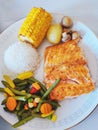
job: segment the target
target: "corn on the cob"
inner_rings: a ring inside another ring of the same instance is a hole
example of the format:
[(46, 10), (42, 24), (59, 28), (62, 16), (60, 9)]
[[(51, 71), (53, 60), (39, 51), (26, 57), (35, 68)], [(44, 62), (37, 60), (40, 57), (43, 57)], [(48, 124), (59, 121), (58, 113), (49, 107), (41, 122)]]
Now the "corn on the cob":
[(45, 9), (39, 8), (32, 8), (30, 12), (27, 16), (23, 24), (20, 29), (18, 36), (19, 40), (24, 41), (22, 42), (27, 42), (31, 43), (34, 47), (38, 47), (41, 43), (46, 34), (47, 31), (51, 23), (52, 19), (52, 18), (51, 14), (44, 10)]

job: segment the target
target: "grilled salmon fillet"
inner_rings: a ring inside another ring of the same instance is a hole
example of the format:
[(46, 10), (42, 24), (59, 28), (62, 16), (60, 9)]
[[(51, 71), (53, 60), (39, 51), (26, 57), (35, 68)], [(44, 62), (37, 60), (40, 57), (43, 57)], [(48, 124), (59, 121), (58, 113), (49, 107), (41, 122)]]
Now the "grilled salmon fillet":
[(86, 62), (86, 60), (85, 60), (83, 55), (82, 52), (81, 48), (78, 46), (77, 45), (77, 41), (73, 40), (65, 43), (52, 46), (47, 47), (45, 51), (45, 67), (51, 67), (63, 64), (64, 63), (77, 64), (75, 63), (81, 64), (85, 64)]
[(61, 100), (65, 98), (72, 97), (74, 97), (91, 92), (95, 87), (91, 77), (90, 74), (89, 70), (87, 66), (87, 62), (83, 54), (82, 49), (78, 46), (77, 41), (78, 40), (73, 40), (65, 43), (52, 46), (47, 47), (45, 51), (44, 60), (44, 82), (48, 88), (54, 83), (56, 79), (60, 78), (61, 79), (59, 84), (54, 88), (50, 94), (50, 98), (54, 100)]

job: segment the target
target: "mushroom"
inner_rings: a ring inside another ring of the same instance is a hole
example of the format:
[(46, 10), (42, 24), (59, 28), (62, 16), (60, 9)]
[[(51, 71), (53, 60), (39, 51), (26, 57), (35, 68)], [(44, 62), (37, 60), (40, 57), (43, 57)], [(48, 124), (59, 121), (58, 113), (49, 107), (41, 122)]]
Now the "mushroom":
[(61, 21), (61, 25), (66, 28), (70, 28), (73, 24), (73, 23), (72, 19), (68, 16), (64, 16)]
[(68, 34), (72, 34), (72, 30), (68, 28), (63, 28), (63, 32), (66, 32)]
[(66, 42), (70, 40), (71, 40), (71, 35), (66, 33), (67, 32), (63, 32), (62, 35), (62, 39), (61, 40), (62, 42)]
[(72, 34), (72, 40), (80, 38), (80, 36), (79, 32), (75, 31), (73, 31)]

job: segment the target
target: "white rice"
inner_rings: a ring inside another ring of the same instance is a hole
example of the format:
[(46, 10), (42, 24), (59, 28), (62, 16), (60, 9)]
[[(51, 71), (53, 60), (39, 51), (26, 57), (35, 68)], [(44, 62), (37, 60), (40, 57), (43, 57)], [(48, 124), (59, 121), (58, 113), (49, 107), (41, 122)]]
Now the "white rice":
[(26, 43), (16, 42), (18, 43), (15, 43), (8, 47), (9, 48), (5, 51), (4, 58), (4, 62), (7, 68), (8, 69), (12, 72), (16, 73), (20, 73), (25, 71), (29, 71), (30, 70), (35, 71), (39, 63), (39, 56), (37, 50), (30, 45)]

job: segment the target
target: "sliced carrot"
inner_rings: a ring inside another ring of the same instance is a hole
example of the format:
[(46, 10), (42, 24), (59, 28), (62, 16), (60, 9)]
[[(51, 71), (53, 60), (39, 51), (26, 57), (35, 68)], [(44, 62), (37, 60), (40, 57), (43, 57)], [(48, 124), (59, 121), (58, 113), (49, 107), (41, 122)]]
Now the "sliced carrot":
[(15, 98), (13, 97), (9, 97), (7, 98), (6, 107), (9, 108), (7, 109), (11, 111), (15, 110), (16, 106), (17, 106), (17, 102)]
[(52, 108), (51, 104), (47, 103), (43, 103), (40, 108), (41, 113), (46, 114), (51, 112)]

